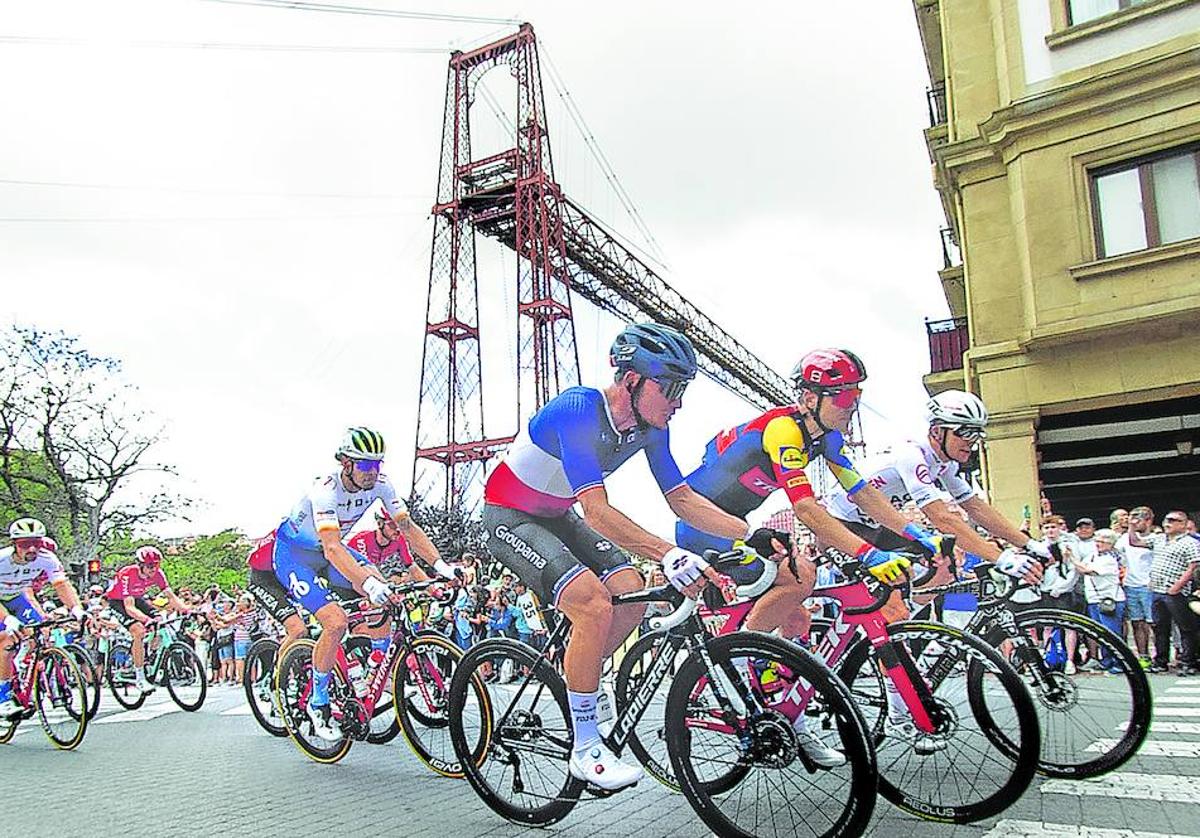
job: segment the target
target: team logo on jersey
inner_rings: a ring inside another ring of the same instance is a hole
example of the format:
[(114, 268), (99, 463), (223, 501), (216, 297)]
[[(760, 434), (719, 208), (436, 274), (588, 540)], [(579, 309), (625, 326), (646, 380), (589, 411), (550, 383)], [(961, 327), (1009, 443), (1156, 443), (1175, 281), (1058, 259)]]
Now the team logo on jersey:
[(803, 468), (805, 464), (804, 455), (800, 448), (793, 446), (784, 446), (780, 448), (780, 463), (784, 469), (795, 470)]
[(798, 488), (809, 484), (807, 477), (803, 475), (800, 475), (795, 477), (790, 478), (786, 483), (786, 488)]
[(928, 467), (923, 463), (916, 466), (915, 471), (915, 475), (920, 482), (932, 485), (934, 482)]
[(595, 543), (595, 548), (597, 551), (606, 552), (611, 550), (613, 545), (609, 541), (605, 540), (601, 540)]

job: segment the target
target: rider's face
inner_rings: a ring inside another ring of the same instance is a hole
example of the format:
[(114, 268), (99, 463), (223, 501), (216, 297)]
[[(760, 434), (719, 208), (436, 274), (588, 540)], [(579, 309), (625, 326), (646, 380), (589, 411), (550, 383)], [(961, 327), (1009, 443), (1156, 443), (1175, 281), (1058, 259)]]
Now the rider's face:
[(643, 420), (653, 427), (662, 429), (666, 427), (674, 412), (682, 406), (682, 395), (673, 400), (668, 400), (664, 392), (663, 385), (656, 380), (647, 378), (640, 394), (637, 409)]
[(376, 460), (372, 461), (363, 461), (351, 460), (352, 473), (352, 477), (355, 484), (362, 489), (370, 489), (374, 487), (380, 473), (380, 469), (381, 461)]
[(963, 439), (953, 428), (945, 432), (945, 453), (951, 459), (959, 463), (966, 463), (970, 458), (979, 444), (979, 440)]
[(37, 554), (42, 546), (42, 542), (40, 538), (30, 538), (28, 539), (15, 539), (13, 542), (15, 556), (22, 562), (27, 562), (32, 560)]

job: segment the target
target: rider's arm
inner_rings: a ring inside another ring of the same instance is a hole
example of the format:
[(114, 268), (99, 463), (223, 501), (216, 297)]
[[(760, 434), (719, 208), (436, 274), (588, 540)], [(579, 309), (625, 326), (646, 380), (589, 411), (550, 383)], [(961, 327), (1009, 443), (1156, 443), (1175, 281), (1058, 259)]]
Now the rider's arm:
[(821, 506), (811, 494), (793, 501), (793, 510), (798, 520), (814, 533), (818, 543), (831, 546), (844, 553), (851, 555), (856, 555), (868, 546), (864, 540), (855, 535)]
[[(586, 489), (577, 496), (582, 507), (584, 520), (587, 525), (628, 552), (660, 561), (675, 546), (639, 526), (620, 511), (610, 505), (605, 487), (601, 484)], [(744, 524), (739, 535), (744, 534), (745, 530)]]
[(162, 591), (167, 599), (170, 608), (178, 613), (186, 613), (190, 610), (177, 596), (171, 588), (167, 588)]
[(859, 489), (847, 496), (871, 518), (888, 529), (898, 534), (903, 534), (909, 523), (884, 494), (877, 488), (869, 483), (864, 483)]
[(151, 615), (144, 614), (141, 610), (136, 607), (134, 596), (124, 596), (123, 602), (126, 612), (129, 616), (141, 623), (147, 623), (152, 619)]
[[(955, 536), (958, 545), (966, 551), (993, 563), (1000, 555), (1000, 549), (985, 539), (960, 515), (951, 510), (944, 500), (939, 499), (931, 501), (919, 507), (937, 531)], [(978, 498), (973, 498), (963, 502), (964, 509), (972, 500), (978, 500)], [(1028, 541), (1028, 537), (1023, 537), (1021, 543)]]
[(81, 607), (79, 597), (72, 583), (68, 579), (65, 578), (56, 580), (51, 583), (64, 605), (71, 611)]
[(705, 497), (697, 493), (687, 483), (682, 483), (665, 495), (669, 508), (683, 521), (704, 532), (731, 539), (740, 539), (746, 537), (748, 530), (747, 522), (722, 510)]
[(974, 522), (996, 537), (1018, 547), (1024, 547), (1030, 540), (1030, 536), (1008, 521), (993, 507), (977, 496), (973, 496), (959, 503)]
[(358, 589), (366, 579), (372, 577), (385, 581), (380, 571), (373, 566), (365, 566), (358, 563), (340, 540), (340, 531), (335, 528), (323, 528), (317, 531), (325, 559)]

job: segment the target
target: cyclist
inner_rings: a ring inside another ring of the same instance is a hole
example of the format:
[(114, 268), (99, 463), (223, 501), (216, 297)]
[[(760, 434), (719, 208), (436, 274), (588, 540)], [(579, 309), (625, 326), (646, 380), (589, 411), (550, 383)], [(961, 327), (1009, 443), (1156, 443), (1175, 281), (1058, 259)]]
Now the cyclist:
[[(803, 468), (822, 457), (846, 494), (905, 536), (905, 543), (921, 542), (928, 551), (936, 550), (926, 533), (909, 524), (877, 489), (864, 480), (846, 453), (844, 437), (856, 412), (867, 372), (857, 355), (844, 349), (818, 349), (805, 354), (790, 373), (797, 399), (795, 404), (774, 408), (754, 419), (720, 433), (708, 443), (701, 465), (686, 478), (689, 486), (731, 514), (745, 516), (778, 489), (783, 488), (799, 521), (812, 530), (818, 541), (858, 557), (880, 581), (896, 582), (910, 563), (907, 557), (876, 548), (848, 530), (819, 504)], [(779, 627), (788, 638), (806, 635), (809, 612), (801, 603), (811, 594), (816, 572), (810, 559), (797, 560), (786, 534), (777, 533), (775, 555), (790, 553), (787, 572), (779, 572), (775, 586), (756, 602), (746, 621), (747, 629), (769, 631)], [(732, 544), (680, 521), (675, 529), (679, 544), (698, 553), (706, 549), (728, 550)], [(760, 571), (752, 566), (734, 571), (732, 576), (755, 575)]]
[(132, 654), (137, 688), (144, 693), (152, 692), (154, 688), (148, 684), (145, 671), (145, 648), (144, 643), (147, 625), (154, 619), (156, 609), (145, 597), (151, 588), (158, 588), (171, 609), (181, 614), (189, 613), (190, 609), (175, 595), (161, 567), (163, 556), (159, 549), (151, 545), (143, 545), (135, 550), (135, 562), (120, 569), (105, 593), (108, 606), (116, 618), (132, 635)]
[(410, 570), (418, 581), (426, 581), (430, 579), (421, 566), (413, 567), (414, 559), (406, 538), (401, 533), (398, 525), (393, 517), (380, 508), (375, 514), (376, 528), (372, 530), (363, 530), (351, 536), (347, 541), (348, 546), (365, 555), (372, 564), (381, 568), (397, 563), (403, 568)]
[(82, 621), (86, 615), (77, 593), (56, 554), (45, 548), (46, 527), (40, 520), (26, 517), (15, 520), (8, 529), (11, 545), (0, 550), (0, 720), (20, 711), (12, 695), (12, 656), (18, 645), (18, 632), (22, 626), (40, 622), (44, 616), (29, 600), (24, 591), (44, 577), (55, 589), (63, 603), (70, 609), (71, 616)]
[[(719, 583), (719, 575), (701, 557), (649, 533), (610, 504), (603, 479), (639, 451), (644, 451), (654, 478), (673, 512), (693, 525), (730, 539), (746, 536), (746, 522), (721, 510), (687, 486), (670, 451), (667, 427), (698, 367), (691, 341), (674, 329), (656, 324), (627, 325), (611, 346), (610, 361), (616, 369), (615, 380), (603, 390), (579, 386), (567, 389), (548, 402), (524, 426), (486, 482), (483, 517), (490, 554), (513, 572), (544, 602), (551, 603), (571, 620), (573, 628), (563, 662), (573, 723), (574, 743), (568, 766), (572, 775), (609, 791), (637, 783), (642, 769), (620, 762), (600, 738), (611, 715), (611, 703), (600, 689), (601, 662), (615, 651), (641, 619), (643, 607), (613, 608), (611, 595), (640, 590), (644, 581), (623, 550), (661, 562), (667, 578), (677, 589), (696, 596), (708, 581)], [(571, 510), (576, 501), (582, 506), (583, 518)]]
[(284, 626), (285, 633), (283, 646), (307, 635), (307, 625), (276, 576), (274, 569), (275, 534), (273, 532), (258, 540), (247, 559), (248, 575), (246, 590), (273, 619)]
[(451, 579), (454, 575), (423, 531), (411, 521), (406, 504), (396, 494), (391, 483), (380, 471), (386, 447), (381, 434), (365, 427), (348, 428), (335, 456), (341, 468), (331, 475), (317, 480), (275, 532), (273, 563), (275, 577), (293, 602), (314, 615), (323, 629), (313, 653), (313, 691), (305, 709), (319, 737), (336, 742), (342, 735), (333, 725), (329, 701), (329, 683), (338, 648), (347, 628), (347, 615), (340, 602), (360, 591), (377, 605), (396, 597), (380, 571), (361, 553), (344, 545), (342, 540), (376, 499), (422, 554), (433, 558), (435, 571)]

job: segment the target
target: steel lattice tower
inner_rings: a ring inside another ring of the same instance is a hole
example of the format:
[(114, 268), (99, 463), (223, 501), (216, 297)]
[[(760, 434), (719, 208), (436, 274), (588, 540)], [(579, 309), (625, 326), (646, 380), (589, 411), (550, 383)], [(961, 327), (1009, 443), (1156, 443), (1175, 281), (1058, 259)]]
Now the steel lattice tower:
[[(489, 437), (484, 433), (475, 234), (477, 229), (506, 241), (518, 254), (517, 393), (518, 417), (540, 407), (562, 389), (580, 381), (561, 213), (561, 192), (554, 179), (536, 41), (528, 23), (511, 36), (471, 52), (454, 52), (449, 63), (437, 202), (433, 209), (434, 225), (413, 485), (417, 496), (471, 512), (478, 506), (484, 463), (513, 437)], [(513, 147), (480, 160), (472, 160), (470, 114), (478, 83), (487, 71), (504, 66), (518, 82)]]

